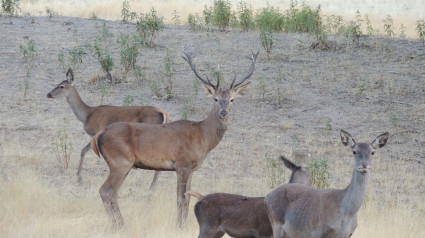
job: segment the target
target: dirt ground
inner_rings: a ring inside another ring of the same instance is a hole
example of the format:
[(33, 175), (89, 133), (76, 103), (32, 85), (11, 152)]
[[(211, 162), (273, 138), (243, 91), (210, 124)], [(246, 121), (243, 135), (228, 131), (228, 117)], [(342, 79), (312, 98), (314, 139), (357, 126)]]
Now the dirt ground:
[[(378, 134), (388, 131), (390, 135), (389, 143), (376, 153), (368, 189), (369, 203), (379, 210), (390, 210), (396, 207), (406, 209), (413, 218), (424, 213), (425, 182), (425, 46), (418, 40), (405, 40), (363, 36), (359, 47), (340, 36), (330, 36), (334, 48), (326, 51), (309, 49), (314, 38), (304, 34), (277, 34), (273, 50), (269, 55), (262, 49), (257, 32), (242, 32), (236, 28), (225, 32), (211, 31), (192, 31), (186, 26), (167, 25), (158, 35), (156, 48), (142, 48), (137, 64), (143, 69), (144, 77), (138, 79), (131, 73), (119, 84), (101, 83), (92, 79), (102, 74), (99, 63), (89, 54), (84, 55), (82, 64), (74, 70), (75, 84), (83, 100), (89, 105), (107, 104), (121, 106), (126, 96), (134, 98), (133, 105), (154, 105), (170, 113), (172, 122), (181, 119), (185, 108), (189, 108), (188, 119), (197, 121), (207, 117), (213, 101), (205, 96), (186, 62), (180, 58), (182, 45), (196, 53), (198, 70), (205, 75), (218, 65), (225, 79), (221, 87), (229, 87), (233, 69), (240, 78), (248, 69), (251, 50), (261, 49), (254, 74), (249, 80), (252, 84), (246, 96), (235, 100), (230, 117), (228, 129), (219, 145), (211, 152), (192, 180), (192, 189), (205, 194), (215, 192), (229, 192), (262, 197), (270, 190), (268, 185), (267, 160), (283, 154), (300, 163), (316, 159), (325, 159), (329, 163), (332, 176), (331, 187), (340, 188), (346, 187), (351, 178), (352, 158), (350, 150), (341, 144), (339, 134), (340, 128), (350, 132), (357, 141), (371, 142)], [(66, 77), (58, 61), (58, 54), (93, 40), (97, 34), (95, 26), (102, 20), (62, 17), (22, 17), (10, 19), (2, 16), (0, 20), (0, 168), (2, 184), (14, 179), (15, 174), (28, 169), (35, 172), (46, 183), (54, 187), (53, 193), (80, 197), (96, 193), (108, 174), (108, 169), (104, 161), (90, 152), (85, 161), (83, 174), (86, 178), (83, 185), (79, 185), (75, 175), (81, 150), (90, 139), (64, 99), (50, 100), (45, 95)], [(175, 55), (172, 98), (168, 100), (156, 97), (150, 87), (151, 81), (163, 79), (163, 61), (167, 48)], [(153, 174), (151, 171), (132, 171), (125, 182), (121, 192), (120, 204), (142, 196), (139, 191), (147, 191)], [(56, 157), (53, 145), (60, 129), (67, 131), (72, 147), (70, 167), (64, 171)], [(120, 79), (119, 50), (115, 40), (119, 33), (134, 32), (135, 25), (108, 21), (107, 26), (114, 36), (110, 49), (115, 61), (114, 76)], [(26, 64), (19, 47), (28, 43), (27, 38), (34, 40), (36, 52), (27, 94), (24, 99), (24, 81), (26, 77)], [(163, 172), (160, 176), (157, 190), (169, 192), (171, 204), (175, 203), (175, 175), (171, 172)], [(102, 99), (100, 86), (105, 84), (107, 92)], [(101, 198), (94, 195), (94, 203), (101, 207)]]

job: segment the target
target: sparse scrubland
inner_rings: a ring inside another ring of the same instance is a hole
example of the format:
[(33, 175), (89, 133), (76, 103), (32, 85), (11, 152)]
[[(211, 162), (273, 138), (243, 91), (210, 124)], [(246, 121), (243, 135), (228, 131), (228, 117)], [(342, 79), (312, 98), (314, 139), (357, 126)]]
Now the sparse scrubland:
[[(194, 237), (198, 236), (198, 226), (193, 211), (194, 198), (191, 203), (188, 221), (183, 230), (176, 227), (176, 176), (174, 172), (162, 172), (155, 190), (148, 190), (154, 172), (143, 170), (132, 170), (122, 186), (119, 202), (125, 222), (124, 229), (117, 231), (111, 229), (98, 191), (109, 173), (106, 163), (91, 152), (87, 154), (84, 166), (84, 183), (79, 185), (76, 174), (81, 150), (89, 139), (65, 99), (48, 100), (45, 95), (64, 79), (67, 67), (73, 67), (76, 86), (83, 100), (92, 106), (103, 104), (116, 105), (152, 105), (169, 112), (172, 122), (184, 118), (197, 121), (207, 117), (213, 100), (204, 96), (198, 80), (180, 56), (184, 45), (196, 54), (197, 69), (204, 75), (221, 75), (225, 84), (230, 84), (234, 71), (241, 76), (250, 63), (247, 58), (253, 50), (261, 49), (248, 93), (241, 99), (235, 99), (227, 130), (222, 140), (193, 175), (192, 190), (205, 194), (223, 192), (254, 196), (264, 196), (274, 187), (289, 180), (289, 174), (277, 160), (280, 153), (300, 164), (307, 164), (315, 177), (313, 187), (345, 188), (352, 177), (352, 152), (340, 144), (339, 129), (347, 130), (361, 142), (387, 130), (390, 134), (389, 143), (374, 156), (365, 202), (358, 214), (358, 227), (352, 237), (425, 237), (425, 172), (425, 53), (423, 20), (418, 19), (417, 25), (405, 25), (418, 33), (414, 39), (403, 39), (400, 26), (394, 26), (390, 16), (382, 21), (384, 31), (378, 32), (363, 13), (352, 21), (345, 21), (336, 16), (323, 16), (321, 9), (295, 4), (292, 13), (303, 13), (308, 18), (286, 18), (292, 10), (269, 6), (259, 11), (243, 4), (232, 6), (228, 24), (217, 20), (205, 23), (205, 17), (217, 14), (212, 6), (205, 7), (204, 12), (193, 12), (191, 22), (173, 13), (176, 25), (163, 25), (162, 18), (152, 9), (141, 17), (130, 8), (123, 12), (122, 21), (108, 21), (60, 16), (53, 8), (44, 16), (10, 16), (3, 12), (0, 18), (0, 101), (0, 237)], [(260, 23), (270, 17), (283, 17), (283, 23), (275, 28), (260, 28)], [(298, 23), (310, 19), (303, 29)]]

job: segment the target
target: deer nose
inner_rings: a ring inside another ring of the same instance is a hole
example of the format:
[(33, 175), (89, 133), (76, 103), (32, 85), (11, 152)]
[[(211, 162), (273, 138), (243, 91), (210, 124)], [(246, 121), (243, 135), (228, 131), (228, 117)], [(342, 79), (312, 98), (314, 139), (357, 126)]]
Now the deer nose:
[(50, 92), (49, 94), (48, 92), (47, 97), (48, 98), (53, 98)]
[(221, 118), (222, 118), (226, 117), (228, 113), (227, 110), (223, 109), (219, 111), (219, 114)]

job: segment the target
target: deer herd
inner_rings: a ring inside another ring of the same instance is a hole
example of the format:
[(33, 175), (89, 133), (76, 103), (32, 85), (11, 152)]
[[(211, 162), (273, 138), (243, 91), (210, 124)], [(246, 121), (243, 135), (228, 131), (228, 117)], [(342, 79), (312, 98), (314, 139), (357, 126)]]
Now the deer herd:
[(196, 68), (192, 53), (183, 49), (183, 58), (200, 81), (205, 94), (213, 99), (213, 106), (207, 118), (201, 121), (182, 120), (171, 122), (167, 112), (152, 106), (103, 106), (91, 107), (84, 103), (73, 84), (74, 76), (70, 68), (66, 75), (67, 79), (56, 86), (46, 97), (51, 98), (65, 97), (75, 115), (84, 125), (84, 130), (93, 138), (82, 150), (77, 176), (82, 183), (81, 171), (86, 153), (91, 149), (106, 161), (110, 171), (106, 180), (100, 188), (99, 192), (107, 214), (114, 228), (121, 228), (124, 223), (118, 204), (119, 189), (132, 168), (154, 170), (155, 174), (150, 188), (154, 187), (160, 171), (175, 171), (177, 175), (177, 204), (178, 210), (177, 223), (181, 228), (187, 218), (188, 214), (190, 196), (196, 197), (198, 201), (193, 211), (199, 224), (199, 238), (221, 237), (226, 233), (232, 237), (254, 237), (258, 238), (275, 237), (308, 238), (306, 237), (346, 238), (351, 237), (357, 226), (357, 213), (361, 206), (365, 197), (372, 157), (377, 149), (384, 147), (389, 137), (388, 133), (381, 134), (370, 143), (357, 143), (349, 133), (343, 130), (340, 131), (342, 144), (350, 147), (354, 156), (354, 163), (351, 181), (345, 189), (317, 189), (311, 187), (311, 178), (308, 168), (296, 165), (283, 156), (279, 157), (291, 172), (290, 182), (275, 188), (264, 197), (248, 197), (234, 194), (216, 193), (204, 196), (190, 189), (192, 173), (200, 167), (210, 151), (218, 145), (227, 129), (230, 110), (234, 99), (247, 93), (250, 83), (245, 81), (253, 75), (259, 51), (251, 53), (249, 70), (239, 79), (235, 74), (228, 89), (220, 88), (220, 76), (214, 85), (207, 76), (202, 77)]

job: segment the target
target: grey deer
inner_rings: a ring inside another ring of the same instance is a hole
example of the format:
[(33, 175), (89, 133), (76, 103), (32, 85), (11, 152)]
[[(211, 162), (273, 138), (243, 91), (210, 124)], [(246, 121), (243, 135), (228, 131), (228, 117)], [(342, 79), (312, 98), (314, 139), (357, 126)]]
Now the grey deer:
[(192, 173), (199, 168), (210, 151), (216, 147), (221, 140), (227, 128), (227, 122), (230, 110), (234, 99), (245, 94), (250, 83), (242, 84), (253, 74), (258, 53), (252, 55), (249, 70), (241, 79), (237, 80), (235, 75), (229, 89), (225, 90), (219, 88), (219, 77), (216, 85), (212, 84), (207, 76), (206, 80), (200, 76), (192, 59), (193, 55), (183, 50), (184, 60), (188, 63), (195, 74), (200, 80), (205, 93), (213, 98), (214, 103), (209, 115), (205, 120), (197, 122), (187, 120), (183, 120), (161, 125), (152, 125), (136, 123), (114, 123), (107, 127), (103, 132), (99, 133), (92, 138), (92, 148), (95, 153), (102, 156), (110, 168), (110, 173), (107, 179), (99, 191), (107, 213), (114, 227), (121, 227), (124, 222), (117, 203), (119, 189), (131, 168), (135, 168), (162, 171), (176, 171), (177, 177), (177, 202), (178, 212), (177, 217), (178, 225), (181, 227), (187, 216), (189, 200), (189, 196), (185, 196), (186, 191), (190, 190)]
[(389, 137), (389, 132), (380, 135), (371, 143), (356, 143), (352, 136), (348, 132), (341, 130), (340, 134), (343, 145), (350, 147), (354, 156), (354, 162), (352, 178), (350, 184), (344, 189), (316, 189), (300, 185), (292, 184), (287, 184), (276, 188), (266, 195), (265, 202), (266, 209), (273, 229), (273, 238), (280, 238), (285, 237), (296, 238), (347, 238), (352, 235), (357, 226), (357, 213), (361, 206), (365, 197), (372, 157), (375, 153), (375, 150), (385, 146)]
[[(168, 113), (152, 106), (133, 106), (119, 107), (102, 105), (104, 106), (91, 107), (83, 102), (73, 83), (74, 79), (73, 69), (69, 68), (66, 74), (67, 79), (58, 84), (56, 87), (47, 94), (47, 98), (61, 98), (65, 97), (77, 119), (84, 123), (84, 131), (92, 137), (97, 133), (104, 130), (108, 125), (114, 122), (139, 122), (155, 124), (170, 123), (170, 118)], [(81, 150), (81, 156), (77, 174), (79, 182), (82, 183), (82, 178), (81, 174), (83, 162), (86, 154), (90, 149), (90, 142)], [(152, 182), (150, 186), (150, 190), (154, 187), (160, 171), (156, 171)]]
[[(205, 196), (190, 190), (187, 194), (194, 196), (199, 200), (196, 204), (194, 210), (200, 229), (199, 238), (216, 238), (224, 236), (225, 233), (232, 237), (241, 238), (251, 237), (252, 238), (263, 238), (272, 237), (273, 231), (264, 206), (264, 197), (248, 197), (234, 194), (216, 193)], [(307, 168), (296, 165), (282, 155), (280, 157), (286, 167), (292, 171), (289, 183), (298, 183), (310, 186), (311, 178)]]

